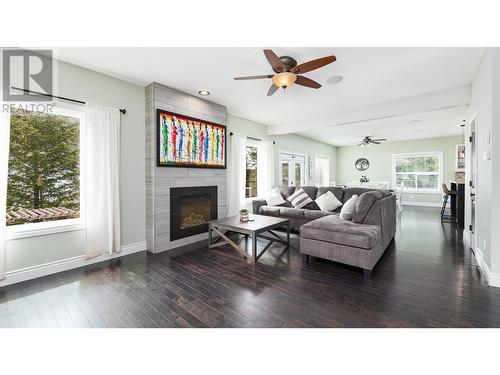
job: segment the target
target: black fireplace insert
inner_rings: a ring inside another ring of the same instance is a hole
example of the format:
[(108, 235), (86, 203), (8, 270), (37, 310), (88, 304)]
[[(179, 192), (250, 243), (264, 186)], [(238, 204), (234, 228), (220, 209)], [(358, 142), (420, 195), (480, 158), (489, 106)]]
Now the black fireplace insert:
[(182, 187), (170, 189), (170, 240), (172, 241), (202, 233), (208, 232), (208, 221), (217, 219), (217, 209), (218, 205), (217, 198), (217, 186), (204, 186), (200, 187)]

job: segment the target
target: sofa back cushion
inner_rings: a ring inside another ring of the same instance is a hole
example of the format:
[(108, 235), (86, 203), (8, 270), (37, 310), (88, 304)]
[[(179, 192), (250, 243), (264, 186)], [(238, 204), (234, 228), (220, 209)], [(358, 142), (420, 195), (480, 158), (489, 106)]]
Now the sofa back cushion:
[(327, 192), (329, 191), (333, 193), (337, 199), (341, 202), (343, 202), (344, 190), (342, 187), (318, 187), (317, 194), (316, 198), (323, 195)]
[(313, 201), (316, 199), (317, 195), (318, 188), (315, 186), (302, 186), (301, 188), (305, 191), (307, 195), (311, 198), (312, 202), (302, 208), (312, 210), (320, 210), (319, 206)]
[(356, 201), (355, 209), (354, 213), (352, 217), (352, 222), (360, 224), (363, 223), (365, 218), (372, 207), (375, 201), (383, 198), (384, 196), (382, 192), (375, 190), (371, 191), (365, 192), (359, 196), (359, 197)]
[(282, 196), (285, 200), (286, 202), (282, 205), (288, 207), (292, 207), (291, 203), (286, 199), (291, 196), (295, 191), (295, 187), (293, 186), (279, 186), (278, 188)]
[(345, 203), (348, 199), (354, 195), (358, 195), (358, 197), (362, 195), (363, 193), (371, 191), (378, 191), (382, 193), (383, 197), (391, 196), (391, 192), (388, 190), (384, 190), (369, 188), (355, 187), (351, 187), (353, 188), (345, 188), (344, 191), (343, 202)]
[(296, 190), (294, 194), (293, 194), (289, 197), (287, 199), (291, 204), (294, 208), (301, 209), (299, 208), (304, 208), (309, 204), (313, 202), (312, 200), (305, 191), (301, 188), (300, 188)]

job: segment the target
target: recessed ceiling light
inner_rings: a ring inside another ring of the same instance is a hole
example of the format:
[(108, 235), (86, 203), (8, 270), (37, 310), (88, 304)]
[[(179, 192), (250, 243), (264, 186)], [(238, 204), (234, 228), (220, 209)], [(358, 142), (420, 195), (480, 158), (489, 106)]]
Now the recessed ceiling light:
[(339, 76), (333, 76), (327, 79), (326, 82), (329, 84), (335, 84), (341, 82), (343, 79), (343, 77), (338, 75)]
[(210, 95), (210, 92), (206, 90), (199, 90), (198, 93), (203, 96), (207, 96)]

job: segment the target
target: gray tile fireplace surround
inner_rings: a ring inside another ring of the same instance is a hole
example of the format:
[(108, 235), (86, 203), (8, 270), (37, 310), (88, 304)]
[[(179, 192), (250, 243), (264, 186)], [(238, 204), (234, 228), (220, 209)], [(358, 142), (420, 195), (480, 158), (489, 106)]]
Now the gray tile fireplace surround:
[(162, 85), (157, 83), (153, 83), (146, 87), (146, 189), (146, 234), (148, 251), (157, 253), (208, 238), (206, 233), (171, 241), (170, 236), (170, 187), (217, 186), (218, 214), (219, 219), (226, 216), (226, 191), (227, 171), (223, 169), (209, 169), (161, 167), (156, 167), (156, 109), (161, 109), (226, 125), (226, 106), (219, 105)]

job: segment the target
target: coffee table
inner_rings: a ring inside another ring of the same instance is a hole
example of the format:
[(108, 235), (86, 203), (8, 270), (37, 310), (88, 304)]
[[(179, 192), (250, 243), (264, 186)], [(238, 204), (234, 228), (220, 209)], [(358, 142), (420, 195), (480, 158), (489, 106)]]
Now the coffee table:
[[(285, 244), (287, 250), (290, 245), (290, 223), (289, 219), (279, 218), (260, 215), (250, 215), (250, 222), (242, 223), (238, 214), (227, 218), (210, 221), (208, 227), (209, 249), (229, 244), (237, 251), (246, 258), (248, 257), (246, 250), (241, 247), (225, 235), (229, 233), (237, 233), (252, 237), (252, 258), (255, 263), (274, 242)], [(265, 239), (269, 241), (262, 251), (257, 254), (257, 238)], [(288, 227), (287, 228), (286, 241), (272, 230), (285, 226)], [(272, 237), (263, 234), (268, 232)], [(214, 233), (219, 236), (214, 239)]]

